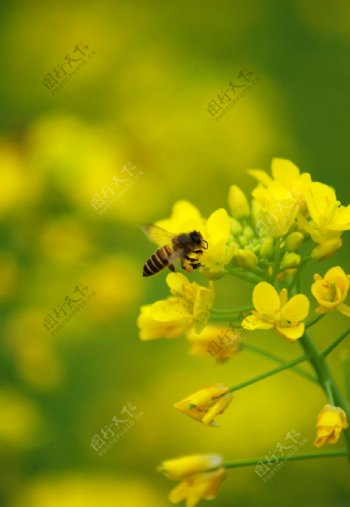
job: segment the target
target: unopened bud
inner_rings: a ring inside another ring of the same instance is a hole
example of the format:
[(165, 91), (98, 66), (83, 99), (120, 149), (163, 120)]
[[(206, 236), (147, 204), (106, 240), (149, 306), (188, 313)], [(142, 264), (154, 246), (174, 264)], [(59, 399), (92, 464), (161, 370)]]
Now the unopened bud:
[(340, 249), (342, 245), (342, 241), (340, 237), (336, 237), (338, 238), (333, 238), (325, 241), (319, 244), (312, 250), (311, 254), (311, 258), (315, 260), (319, 260), (319, 261), (327, 259), (333, 256), (336, 252), (336, 251)]
[(301, 258), (300, 255), (293, 252), (286, 252), (283, 257), (282, 261), (280, 265), (281, 269), (288, 269), (297, 267), (300, 263)]
[(257, 256), (251, 251), (249, 250), (239, 250), (236, 254), (236, 258), (238, 263), (240, 267), (247, 269), (251, 269), (257, 266), (258, 260)]
[(293, 232), (287, 236), (285, 244), (287, 251), (292, 252), (294, 252), (299, 249), (302, 244), (304, 240), (304, 235), (300, 232), (297, 231)]
[(243, 233), (245, 237), (249, 240), (252, 239), (255, 235), (253, 228), (250, 226), (246, 226), (244, 229)]
[(237, 236), (242, 233), (242, 226), (238, 220), (234, 218), (232, 218), (231, 221), (231, 230), (233, 235), (236, 236)]
[(248, 201), (245, 195), (239, 187), (235, 185), (232, 185), (229, 190), (229, 204), (233, 217), (238, 218), (246, 217), (250, 216), (250, 210)]
[(274, 250), (274, 242), (273, 238), (269, 237), (264, 240), (260, 247), (260, 254), (263, 258), (268, 259), (272, 257)]

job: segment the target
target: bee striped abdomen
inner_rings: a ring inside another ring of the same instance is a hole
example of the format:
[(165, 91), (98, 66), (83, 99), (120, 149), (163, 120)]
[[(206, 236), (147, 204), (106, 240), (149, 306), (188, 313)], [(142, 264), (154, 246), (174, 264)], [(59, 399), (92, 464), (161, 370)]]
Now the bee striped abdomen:
[(151, 276), (159, 272), (163, 269), (169, 265), (169, 258), (173, 252), (169, 246), (165, 246), (158, 249), (146, 262), (143, 269), (143, 276)]

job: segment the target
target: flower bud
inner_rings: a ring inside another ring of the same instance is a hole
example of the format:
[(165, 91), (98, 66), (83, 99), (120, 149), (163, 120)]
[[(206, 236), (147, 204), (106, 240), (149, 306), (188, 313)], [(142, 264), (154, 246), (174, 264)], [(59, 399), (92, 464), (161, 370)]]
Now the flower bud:
[(260, 247), (260, 254), (263, 258), (268, 259), (272, 257), (274, 250), (274, 242), (273, 238), (269, 237), (264, 240)]
[(237, 263), (238, 261), (239, 266), (246, 269), (250, 269), (254, 268), (257, 264), (258, 263), (258, 259), (257, 257), (252, 251), (248, 250), (239, 250), (236, 255)]
[(231, 218), (231, 228), (232, 234), (236, 236), (242, 233), (242, 226), (239, 221), (234, 218)]
[(248, 201), (245, 195), (239, 187), (235, 185), (232, 185), (229, 190), (229, 204), (233, 217), (238, 218), (247, 217), (250, 215), (250, 211)]
[(300, 255), (293, 252), (286, 252), (283, 257), (280, 265), (281, 269), (288, 269), (297, 267), (300, 263), (301, 258)]
[(286, 239), (285, 245), (288, 252), (293, 252), (299, 249), (302, 244), (304, 239), (304, 235), (300, 232), (295, 231), (288, 235)]
[(335, 254), (337, 250), (341, 248), (342, 244), (342, 241), (340, 237), (336, 237), (338, 238), (333, 238), (325, 241), (319, 244), (312, 250), (311, 254), (311, 258), (319, 261), (327, 259), (331, 257)]
[(244, 236), (246, 235), (240, 235), (238, 239), (240, 244), (243, 248), (247, 246), (248, 242), (248, 239)]
[(250, 226), (246, 226), (244, 229), (243, 233), (247, 240), (251, 240), (255, 235), (253, 228)]

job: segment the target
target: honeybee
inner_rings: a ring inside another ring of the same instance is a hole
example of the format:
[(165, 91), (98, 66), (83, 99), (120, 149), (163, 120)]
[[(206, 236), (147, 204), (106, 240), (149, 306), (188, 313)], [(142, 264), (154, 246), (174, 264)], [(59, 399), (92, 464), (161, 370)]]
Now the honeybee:
[(199, 260), (199, 256), (208, 248), (208, 244), (199, 231), (194, 231), (175, 235), (155, 225), (145, 225), (140, 228), (150, 240), (158, 244), (163, 243), (164, 245), (156, 250), (148, 259), (144, 265), (143, 270), (143, 276), (152, 276), (167, 267), (174, 272), (175, 268), (173, 263), (176, 259), (180, 260), (182, 268), (188, 272), (190, 272), (202, 266)]

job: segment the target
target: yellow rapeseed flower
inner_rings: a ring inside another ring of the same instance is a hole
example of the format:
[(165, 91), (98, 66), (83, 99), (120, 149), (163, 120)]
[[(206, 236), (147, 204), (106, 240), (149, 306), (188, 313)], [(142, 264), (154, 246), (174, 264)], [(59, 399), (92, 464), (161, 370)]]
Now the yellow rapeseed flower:
[(187, 334), (187, 338), (191, 345), (189, 352), (190, 355), (201, 356), (210, 354), (218, 361), (223, 361), (231, 357), (235, 354), (240, 351), (240, 346), (241, 338), (239, 333), (234, 331), (232, 328), (208, 324), (205, 329), (199, 334), (192, 330)]
[(175, 403), (174, 408), (198, 421), (202, 422), (204, 425), (219, 426), (217, 422), (214, 420), (217, 415), (222, 414), (231, 402), (233, 397), (228, 388), (222, 384), (218, 383), (214, 385), (196, 392), (179, 402)]
[(169, 478), (182, 481), (169, 493), (169, 500), (173, 503), (178, 503), (186, 499), (186, 507), (194, 507), (202, 498), (210, 500), (215, 498), (219, 487), (226, 474), (225, 470), (222, 466), (222, 457), (218, 455), (192, 455), (188, 456), (184, 456), (170, 460), (163, 461), (158, 470), (162, 472)]
[(260, 282), (255, 286), (252, 299), (255, 310), (243, 320), (242, 325), (245, 329), (251, 330), (258, 329), (273, 329), (281, 336), (291, 341), (294, 341), (303, 335), (305, 327), (301, 321), (307, 317), (309, 310), (309, 300), (305, 295), (301, 294), (295, 295), (289, 301), (287, 290), (283, 288), (279, 295), (275, 288), (270, 284), (266, 282)]
[(299, 210), (298, 202), (289, 190), (283, 187), (279, 183), (272, 182), (268, 189), (261, 187), (256, 188), (252, 193), (258, 204), (255, 207), (255, 213), (256, 227), (260, 235), (275, 238), (280, 237), (288, 233), (294, 221)]
[(163, 461), (158, 469), (161, 472), (170, 479), (177, 480), (181, 480), (194, 474), (220, 468), (223, 462), (221, 455), (211, 454), (200, 454), (198, 455), (187, 455), (176, 458)]
[(193, 328), (199, 333), (203, 330), (209, 318), (211, 309), (214, 301), (214, 293), (212, 285), (207, 288), (200, 285), (194, 282), (189, 282), (187, 278), (181, 273), (171, 273), (167, 275), (166, 281), (170, 289), (172, 296), (164, 300), (158, 301), (150, 305), (142, 306), (138, 321), (138, 326), (140, 330), (140, 340), (149, 340), (163, 337), (166, 338), (173, 338), (181, 335)]
[(339, 311), (345, 315), (350, 317), (350, 307), (344, 303), (348, 293), (350, 284), (350, 275), (346, 275), (342, 268), (339, 266), (329, 269), (323, 279), (319, 274), (315, 274), (314, 277), (315, 282), (311, 285), (311, 291), (320, 306), (316, 310), (317, 313), (322, 314), (335, 310)]
[(199, 473), (185, 479), (170, 492), (169, 497), (170, 502), (175, 504), (181, 502), (182, 500), (186, 500), (186, 507), (195, 507), (202, 498), (208, 500), (214, 499), (217, 495), (218, 490), (226, 474), (224, 467), (213, 471), (203, 473)]
[(313, 240), (319, 244), (329, 239), (340, 237), (341, 233), (346, 230), (350, 230), (350, 205), (345, 207), (337, 200), (335, 190), (327, 185), (317, 182), (312, 182), (305, 192), (305, 196), (308, 212), (312, 220), (303, 222), (302, 225), (310, 234)]
[(328, 404), (324, 406), (324, 407), (318, 415), (316, 427), (317, 436), (314, 442), (315, 447), (319, 447), (327, 443), (333, 444), (337, 442), (342, 431), (348, 428), (348, 424), (345, 412), (339, 407)]
[(261, 184), (253, 191), (253, 195), (258, 201), (263, 198), (264, 194), (270, 192), (271, 188), (288, 190), (298, 205), (299, 209), (303, 212), (305, 211), (305, 192), (309, 187), (311, 183), (311, 177), (309, 173), (301, 173), (298, 167), (292, 162), (286, 159), (277, 158), (273, 158), (271, 166), (272, 179), (265, 171), (259, 170), (251, 170), (247, 171)]
[(222, 208), (213, 212), (207, 220), (203, 218), (197, 208), (187, 201), (177, 201), (173, 208), (171, 217), (164, 220), (157, 221), (155, 225), (163, 228), (174, 234), (178, 234), (195, 230), (200, 232), (208, 244), (208, 249), (204, 251), (200, 258), (200, 262), (204, 267), (200, 268), (202, 273), (210, 278), (214, 278), (222, 276), (225, 272), (225, 267), (231, 260), (234, 253), (235, 247), (230, 240), (230, 220), (226, 210)]

